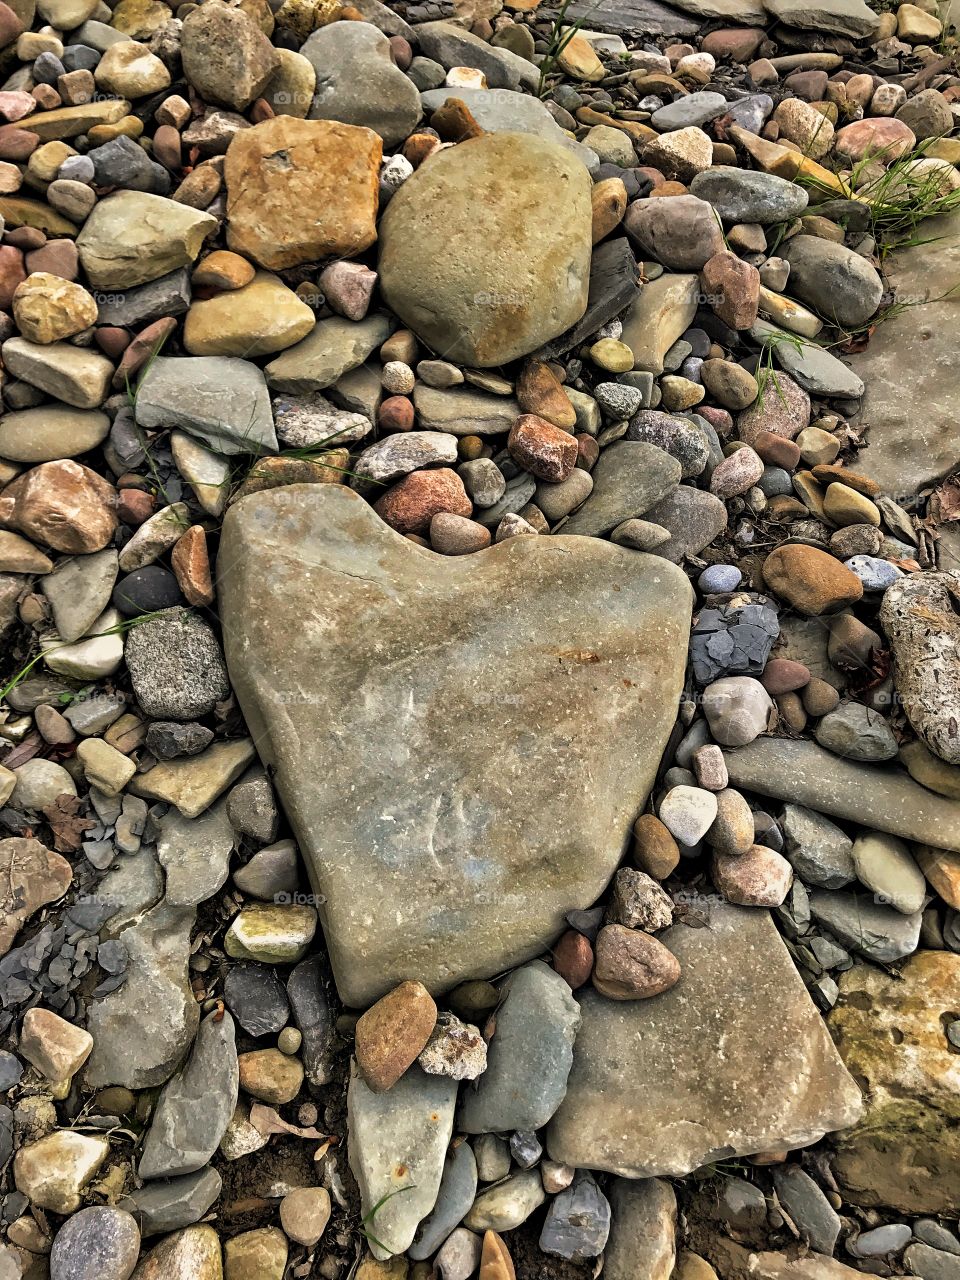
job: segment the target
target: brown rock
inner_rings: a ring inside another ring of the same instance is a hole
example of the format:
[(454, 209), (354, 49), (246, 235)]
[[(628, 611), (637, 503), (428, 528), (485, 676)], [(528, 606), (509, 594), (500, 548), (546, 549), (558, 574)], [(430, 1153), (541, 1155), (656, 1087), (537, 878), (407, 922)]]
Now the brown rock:
[(873, 498), (881, 492), (881, 486), (865, 475), (837, 464), (819, 464), (812, 467), (812, 474), (820, 482), (827, 485), (834, 482), (840, 483), (860, 494)]
[(46, 848), (37, 839), (16, 837), (0, 840), (0, 956), (5, 955), (13, 944), (19, 929), (38, 908), (59, 898), (66, 892), (72, 881), (72, 868), (66, 859)]
[(754, 440), (753, 447), (765, 463), (791, 470), (795, 469), (800, 462), (801, 454), (800, 449), (794, 441), (786, 439), (770, 431), (761, 431)]
[(187, 15), (182, 25), (181, 46), (184, 74), (205, 101), (224, 105), (242, 112), (262, 93), (280, 64), (280, 59), (268, 38), (241, 8), (229, 6), (217, 0), (208, 0)]
[(703, 289), (715, 314), (733, 329), (740, 330), (750, 328), (756, 321), (758, 315), (760, 278), (758, 270), (753, 266), (743, 261), (730, 251), (725, 250), (711, 257), (703, 267), (700, 276)]
[(75, 242), (65, 238), (51, 240), (26, 254), (25, 263), (27, 273), (44, 272), (64, 280), (75, 281), (79, 274), (79, 256)]
[(415, 412), (413, 404), (409, 399), (403, 396), (392, 396), (384, 399), (378, 409), (377, 418), (379, 427), (385, 432), (412, 431), (415, 421)]
[(369, 1087), (376, 1092), (383, 1092), (391, 1088), (415, 1061), (424, 1048), (437, 1022), (437, 1007), (426, 988), (417, 981), (405, 981), (374, 1004), (358, 1021), (355, 1033), (355, 1049), (358, 1065)]
[(578, 449), (577, 442), (572, 435), (533, 413), (525, 413), (518, 418), (508, 435), (507, 448), (512, 458), (522, 467), (536, 477), (551, 483), (558, 483), (568, 478), (575, 467)]
[(953, 910), (960, 910), (960, 854), (927, 846), (915, 846), (914, 853), (917, 862), (930, 885)]
[(482, 135), (484, 131), (476, 121), (465, 102), (461, 99), (452, 96), (431, 114), (430, 124), (442, 141), (457, 143)]
[(227, 240), (230, 247), (273, 270), (330, 257), (354, 257), (375, 242), (382, 140), (371, 130), (331, 121), (310, 121), (282, 115), (237, 133), (227, 150), (224, 173), (227, 191)]
[(0, 493), (0, 525), (14, 528), (33, 540), (61, 551), (73, 553), (87, 553), (101, 550), (110, 542), (117, 524), (115, 511), (116, 493), (112, 485), (88, 468), (70, 459), (42, 463), (18, 477)]
[(580, 988), (589, 980), (594, 965), (594, 952), (589, 939), (579, 931), (570, 929), (564, 933), (553, 948), (552, 956), (554, 967), (574, 991)]
[(790, 544), (775, 549), (766, 559), (763, 566), (763, 577), (767, 587), (802, 613), (813, 616), (834, 612), (859, 600), (863, 594), (862, 582), (854, 573), (828, 553), (806, 545)]
[(764, 470), (764, 465), (758, 454), (749, 446), (744, 446), (723, 459), (715, 468), (712, 474), (709, 487), (711, 492), (722, 499), (728, 499), (745, 493), (759, 482)]
[(674, 986), (680, 977), (680, 966), (674, 955), (654, 937), (642, 931), (629, 929), (617, 924), (609, 924), (600, 929), (596, 942), (596, 959), (592, 984), (600, 994), (611, 1000), (645, 999), (659, 994)]
[(766, 36), (766, 32), (759, 28), (723, 28), (707, 34), (701, 42), (701, 51), (709, 53), (717, 60), (728, 59), (737, 63), (745, 63), (752, 57)]
[(295, 484), (344, 484), (350, 453), (345, 447), (324, 452), (314, 458), (270, 457), (260, 459), (254, 465), (232, 500), (236, 501), (251, 494)]
[(423, 533), (428, 529), (433, 516), (444, 510), (466, 516), (472, 515), (473, 508), (462, 481), (454, 470), (442, 468), (411, 473), (391, 488), (374, 504), (374, 508), (384, 521), (400, 533)]
[(775, 658), (768, 661), (761, 676), (761, 682), (766, 690), (774, 696), (804, 688), (810, 682), (811, 674), (809, 670), (803, 663), (791, 659)]
[(299, 1092), (303, 1081), (304, 1071), (302, 1064), (296, 1057), (285, 1055), (277, 1047), (238, 1054), (239, 1081), (242, 1088), (252, 1096), (276, 1106), (283, 1105), (293, 1100)]
[(515, 1268), (510, 1254), (504, 1241), (498, 1234), (491, 1230), (487, 1230), (484, 1235), (480, 1261), (479, 1280), (516, 1280)]
[(592, 222), (592, 241), (595, 246), (614, 230), (623, 220), (627, 209), (628, 199), (627, 190), (621, 178), (611, 177), (594, 184), (591, 194)]
[(680, 859), (679, 849), (673, 836), (659, 818), (652, 814), (642, 814), (636, 821), (633, 828), (634, 844), (633, 857), (638, 867), (657, 880), (664, 880), (676, 869)]
[(131, 527), (138, 527), (153, 515), (156, 508), (156, 498), (151, 494), (138, 488), (131, 487), (119, 489), (116, 506), (116, 513), (119, 521)]
[(739, 906), (772, 907), (782, 905), (793, 879), (793, 870), (789, 862), (774, 850), (755, 843), (744, 853), (731, 856), (715, 852), (712, 864), (712, 873), (715, 884), (727, 901)]
[(193, 271), (192, 282), (194, 288), (209, 288), (221, 291), (236, 291), (252, 282), (256, 273), (252, 264), (245, 258), (236, 253), (224, 250), (216, 250), (204, 257)]
[(836, 708), (839, 704), (840, 698), (839, 692), (829, 683), (817, 677), (812, 677), (809, 682), (804, 688), (801, 696), (804, 708), (808, 715), (818, 717), (825, 715)]
[(0, 310), (10, 311), (15, 292), (26, 277), (23, 252), (12, 245), (0, 245)]
[[(167, 340), (177, 327), (177, 319), (173, 317), (165, 317), (155, 321), (146, 327), (131, 340), (129, 335), (124, 331), (120, 331), (125, 341), (116, 354), (123, 353), (112, 379), (113, 390), (124, 390), (129, 385), (133, 385), (137, 375), (146, 363), (160, 352)], [(96, 330), (98, 342), (103, 331), (102, 326)], [(108, 348), (107, 354), (112, 354)]]
[(193, 525), (183, 535), (174, 546), (171, 553), (171, 564), (180, 589), (189, 604), (196, 607), (213, 605), (215, 597), (205, 531), (201, 525)]
[(848, 160), (859, 161), (866, 157), (875, 158), (885, 166), (914, 149), (916, 145), (916, 138), (912, 130), (902, 121), (893, 117), (873, 117), (860, 120), (843, 127), (835, 134), (834, 148), (838, 155)]
[(531, 359), (526, 362), (517, 381), (516, 394), (520, 407), (525, 414), (535, 415), (568, 432), (576, 425), (576, 412), (559, 379), (550, 367), (542, 361)]

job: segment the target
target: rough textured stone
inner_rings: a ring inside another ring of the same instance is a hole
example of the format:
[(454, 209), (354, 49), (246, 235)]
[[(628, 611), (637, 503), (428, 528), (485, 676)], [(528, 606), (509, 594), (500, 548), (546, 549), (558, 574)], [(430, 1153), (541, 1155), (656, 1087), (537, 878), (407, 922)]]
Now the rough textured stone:
[(11, 837), (0, 841), (0, 883), (3, 887), (0, 893), (0, 955), (4, 955), (13, 944), (20, 926), (40, 907), (61, 897), (71, 885), (72, 869), (66, 859), (47, 849), (36, 839), (25, 837)]
[(197, 256), (205, 238), (217, 230), (217, 220), (210, 215), (161, 196), (135, 191), (118, 191), (98, 201), (77, 239), (80, 261), (93, 288), (112, 291), (146, 283), (192, 263)]
[[(589, 174), (558, 145), (518, 134), (479, 137), (441, 152), (422, 165), (392, 199), (380, 223), (380, 285), (387, 302), (408, 326), (451, 361), (484, 367), (498, 365), (527, 354), (562, 333), (581, 318), (587, 305), (592, 234)], [(491, 259), (490, 244), (498, 245), (496, 257)]]
[(949, 952), (921, 951), (908, 960), (899, 975), (889, 975), (872, 964), (858, 965), (840, 978), (840, 998), (828, 1021), (844, 1062), (865, 1087), (867, 1106), (861, 1122), (840, 1137), (836, 1171), (847, 1198), (862, 1205), (885, 1205), (904, 1212), (956, 1215), (960, 1207), (960, 1141), (957, 1121), (960, 1114), (960, 1060), (944, 1035), (944, 1018), (953, 1019), (960, 1004), (960, 956)]
[[(228, 512), (221, 552), (225, 639), (235, 688), (313, 871), (341, 994), (352, 1004), (367, 1003), (412, 970), (434, 992), (467, 977), (486, 976), (537, 953), (563, 930), (562, 913), (591, 905), (613, 872), (636, 812), (641, 808), (673, 718), (686, 647), (690, 592), (684, 576), (638, 554), (591, 540), (512, 539), (474, 557), (441, 560), (395, 537), (357, 496), (336, 486), (276, 490), (244, 500)], [(332, 741), (352, 783), (381, 795), (375, 812), (355, 814), (328, 800), (341, 785), (329, 761)], [(594, 780), (590, 809), (563, 801), (572, 741)], [(421, 694), (423, 663), (442, 638), (455, 696), (435, 681)], [(504, 752), (514, 718), (523, 735), (537, 726), (536, 769)], [(493, 687), (463, 681), (463, 671), (483, 668), (489, 643), (498, 654)], [(444, 799), (461, 776), (472, 777), (475, 797), (467, 807)], [(301, 624), (322, 601), (338, 622), (333, 631)], [(555, 874), (529, 864), (529, 843), (557, 862)], [(404, 763), (415, 755), (422, 763), (423, 797), (412, 785)], [(461, 850), (476, 845), (481, 830), (484, 855), (464, 873)], [(392, 629), (393, 665), (389, 673), (376, 658)], [(521, 592), (530, 614), (517, 617), (515, 643), (508, 626)], [(621, 745), (612, 754), (596, 730), (607, 723)], [(309, 741), (326, 761), (318, 775), (305, 748)], [(318, 681), (305, 698), (302, 673), (312, 669)], [(267, 585), (258, 567), (267, 554), (274, 568)], [(597, 591), (597, 603), (585, 608), (585, 582)], [(369, 684), (371, 663), (380, 668), (375, 697)], [(541, 786), (551, 798), (546, 808), (532, 799)], [(396, 741), (384, 737), (384, 723), (397, 723)], [(294, 634), (284, 620), (291, 609), (299, 620)], [(453, 644), (449, 627), (469, 641)], [(461, 711), (450, 717), (450, 695)], [(361, 678), (369, 694), (355, 696)]]
[(220, 1242), (215, 1228), (204, 1225), (194, 1225), (166, 1237), (140, 1262), (132, 1280), (223, 1280)]
[(281, 116), (238, 132), (227, 150), (224, 172), (227, 194), (227, 237), (230, 247), (273, 270), (330, 257), (352, 257), (369, 247), (376, 238), (379, 167), (383, 144), (371, 130), (327, 120), (299, 120), (289, 116)]
[(859, 1091), (844, 1067), (767, 912), (704, 903), (709, 927), (695, 929), (680, 923), (661, 936), (680, 961), (683, 977), (673, 989), (648, 1001), (613, 1004), (588, 991), (581, 998), (583, 1024), (578, 1035), (567, 1095), (547, 1132), (550, 1157), (576, 1166), (603, 1169), (633, 1178), (682, 1175), (705, 1163), (735, 1155), (805, 1145), (854, 1122), (862, 1110)]
[(84, 1209), (67, 1220), (58, 1231), (50, 1253), (50, 1273), (53, 1280), (127, 1280), (137, 1264), (140, 1245), (140, 1232), (133, 1216), (122, 1209), (100, 1205)]
[(181, 46), (184, 74), (205, 102), (221, 104), (242, 112), (263, 92), (279, 65), (279, 59), (270, 41), (247, 11), (214, 0), (190, 12), (182, 23)]
[(197, 437), (218, 453), (228, 455), (277, 451), (277, 444), (267, 388), (262, 371), (251, 362), (232, 357), (195, 356), (191, 357), (159, 357), (150, 365), (138, 387), (135, 411), (137, 424), (148, 429), (175, 426)]

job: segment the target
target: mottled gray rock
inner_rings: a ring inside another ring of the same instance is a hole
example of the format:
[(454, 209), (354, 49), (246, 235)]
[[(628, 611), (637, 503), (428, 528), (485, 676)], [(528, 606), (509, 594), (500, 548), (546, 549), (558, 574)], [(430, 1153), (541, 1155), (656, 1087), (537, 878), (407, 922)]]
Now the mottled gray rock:
[(823, 717), (816, 727), (814, 735), (819, 745), (842, 757), (856, 761), (881, 762), (893, 759), (898, 754), (898, 743), (887, 720), (877, 712), (858, 702), (845, 702)]
[(656, 547), (652, 553), (678, 564), (684, 557), (697, 555), (727, 527), (727, 510), (723, 502), (712, 494), (682, 483), (670, 496), (656, 504), (645, 513), (645, 519), (670, 531), (670, 540)]
[(610, 1204), (588, 1172), (579, 1171), (570, 1187), (560, 1192), (551, 1202), (538, 1240), (541, 1251), (575, 1262), (583, 1262), (602, 1253), (610, 1231), (611, 1217)]
[(238, 783), (231, 790), (227, 798), (226, 811), (230, 822), (238, 833), (248, 836), (258, 843), (268, 843), (276, 837), (279, 820), (279, 813), (270, 780), (261, 768), (254, 768)]
[(300, 863), (295, 843), (291, 840), (283, 840), (257, 852), (246, 864), (234, 873), (234, 883), (244, 893), (263, 901), (280, 901), (285, 897), (290, 898), (297, 891), (300, 881)]
[[(394, 534), (357, 495), (339, 486), (294, 486), (246, 498), (228, 511), (220, 555), (224, 631), (235, 689), (312, 873), (340, 993), (351, 1004), (364, 1005), (413, 971), (433, 990), (448, 989), (464, 977), (495, 974), (536, 954), (562, 931), (567, 910), (592, 905), (614, 871), (631, 823), (644, 802), (675, 714), (685, 658), (691, 593), (685, 576), (654, 559), (592, 539), (516, 538), (451, 565)], [(575, 801), (569, 762), (573, 750), (592, 777), (592, 805)], [(378, 805), (354, 811), (339, 800), (346, 777), (350, 785), (379, 796)], [(336, 627), (303, 627), (303, 616), (328, 606)], [(611, 679), (598, 682), (590, 654), (601, 650)], [(451, 800), (463, 775), (473, 779), (470, 802)], [(424, 654), (444, 649), (444, 679)], [(534, 733), (534, 755), (509, 747)], [(482, 846), (483, 856), (462, 860), (462, 849)], [(541, 851), (534, 868), (526, 851), (532, 843)], [(267, 580), (260, 570), (266, 556), (273, 566)], [(407, 763), (419, 760), (413, 783)], [(475, 676), (489, 668), (493, 684)], [(615, 736), (615, 752), (601, 726)]]
[(699, 127), (726, 113), (727, 101), (722, 94), (709, 91), (698, 91), (679, 97), (673, 102), (653, 112), (650, 123), (659, 132), (664, 133), (694, 126)]
[(790, 263), (790, 293), (839, 326), (855, 326), (864, 324), (875, 314), (883, 292), (883, 283), (877, 271), (866, 258), (842, 244), (816, 236), (800, 234), (787, 240), (780, 248), (780, 255)]
[(563, 533), (600, 536), (625, 520), (642, 515), (673, 492), (680, 481), (681, 467), (677, 459), (655, 445), (629, 441), (619, 441), (604, 449), (592, 472), (593, 488), (584, 505), (571, 516), (563, 528)]
[(781, 824), (784, 840), (784, 853), (799, 877), (807, 883), (829, 889), (840, 888), (854, 880), (856, 876), (852, 855), (852, 841), (843, 831), (818, 812), (800, 805), (788, 804), (784, 806)]
[(843, 945), (881, 964), (894, 962), (913, 953), (918, 946), (922, 915), (920, 909), (908, 915), (874, 900), (874, 895), (868, 892), (849, 892), (825, 890), (813, 890), (810, 895), (810, 909), (814, 920), (829, 929)]
[(239, 1087), (239, 1077), (233, 1020), (229, 1013), (210, 1015), (201, 1023), (189, 1058), (183, 1070), (165, 1085), (156, 1106), (144, 1143), (138, 1167), (140, 1178), (147, 1179), (177, 1176), (196, 1172), (209, 1162), (217, 1148), (236, 1107)]
[(177, 427), (198, 438), (216, 452), (227, 455), (273, 453), (277, 447), (269, 396), (263, 374), (255, 364), (243, 359), (219, 356), (190, 356), (186, 357), (159, 357), (149, 366), (138, 385), (135, 410), (137, 423), (147, 429)]
[(855, 39), (871, 36), (878, 27), (878, 15), (862, 0), (764, 0), (765, 8), (778, 19), (789, 26), (818, 31), (829, 31)]
[[(359, 1187), (371, 1251), (380, 1259), (406, 1251), (412, 1242), (419, 1222), (434, 1209), (444, 1169), (445, 1154), (452, 1132), (457, 1090), (456, 1082), (444, 1077), (427, 1075), (414, 1064), (388, 1092), (376, 1094), (368, 1088), (354, 1065), (350, 1078), (347, 1101), (349, 1163)], [(400, 1187), (409, 1187), (409, 1191), (383, 1198)]]
[(516, 971), (503, 987), (503, 1001), (496, 1014), (496, 1029), (488, 1047), (488, 1066), (473, 1090), (467, 1090), (459, 1118), (459, 1126), (468, 1133), (520, 1131), (533, 1131), (545, 1125), (562, 1101), (573, 1056), (573, 1046), (580, 1020), (579, 1008), (564, 978), (538, 960)]
[(52, 1280), (127, 1280), (136, 1265), (140, 1247), (140, 1231), (133, 1216), (121, 1208), (100, 1205), (82, 1209), (64, 1222), (56, 1234), (50, 1254), (50, 1273)]
[(924, 1280), (960, 1280), (960, 1259), (951, 1252), (945, 1252), (923, 1243), (908, 1244), (903, 1256), (903, 1261), (912, 1273)]
[(744, 223), (766, 225), (788, 220), (798, 216), (806, 209), (809, 197), (806, 190), (792, 181), (757, 170), (743, 170), (729, 165), (710, 169), (696, 175), (689, 184), (691, 193), (712, 205), (723, 221), (729, 224)]
[(84, 1082), (89, 1089), (115, 1085), (137, 1090), (163, 1084), (178, 1066), (195, 1035), (200, 1013), (189, 982), (188, 965), (190, 935), (195, 916), (194, 908), (171, 908), (161, 903), (117, 934), (128, 954), (127, 979), (120, 989), (88, 1005), (87, 1028), (94, 1040), (94, 1048), (84, 1070)]
[(229, 870), (230, 856), (234, 846), (234, 832), (226, 812), (226, 803), (221, 801), (195, 819), (184, 818), (175, 808), (171, 808), (161, 821), (157, 845), (158, 857), (166, 876), (165, 899), (169, 906), (194, 906), (213, 896), (226, 881)]
[(325, 978), (321, 956), (314, 956), (301, 962), (293, 968), (287, 981), (287, 994), (295, 1023), (302, 1035), (300, 1055), (308, 1082), (318, 1086), (327, 1083), (331, 1075), (335, 1036), (334, 1023), (324, 986)]
[(387, 483), (410, 472), (434, 465), (450, 465), (456, 463), (458, 456), (457, 435), (436, 431), (424, 431), (414, 430), (390, 435), (363, 450), (353, 465), (353, 472), (363, 478)]
[(466, 1141), (451, 1147), (447, 1154), (436, 1202), (430, 1213), (420, 1222), (413, 1242), (407, 1250), (408, 1256), (417, 1262), (431, 1257), (464, 1218), (474, 1202), (477, 1186), (477, 1164), (472, 1150)]
[(805, 1145), (856, 1120), (861, 1111), (860, 1091), (843, 1066), (768, 912), (697, 900), (691, 906), (707, 916), (707, 927), (693, 928), (679, 923), (659, 937), (679, 961), (683, 976), (675, 987), (647, 1001), (611, 1002), (588, 990), (581, 994), (582, 1017), (567, 1094), (547, 1132), (550, 1158), (576, 1166), (607, 1170), (628, 1177), (681, 1176), (702, 1164), (738, 1154)]
[(131, 1193), (130, 1198), (121, 1203), (136, 1217), (143, 1237), (174, 1231), (199, 1221), (215, 1202), (221, 1191), (221, 1177), (212, 1167), (208, 1166), (198, 1171), (178, 1178), (149, 1183)]
[(516, 90), (520, 87), (535, 91), (538, 87), (539, 73), (532, 63), (507, 49), (496, 47), (464, 28), (448, 21), (436, 21), (417, 24), (416, 38), (422, 52), (447, 69), (459, 66), (475, 67), (483, 72), (489, 86), (494, 89)]
[(226, 698), (230, 688), (220, 646), (210, 625), (198, 615), (175, 607), (145, 621), (130, 630), (126, 638), (124, 654), (135, 696), (146, 715), (162, 719), (191, 720), (208, 714), (219, 700)]

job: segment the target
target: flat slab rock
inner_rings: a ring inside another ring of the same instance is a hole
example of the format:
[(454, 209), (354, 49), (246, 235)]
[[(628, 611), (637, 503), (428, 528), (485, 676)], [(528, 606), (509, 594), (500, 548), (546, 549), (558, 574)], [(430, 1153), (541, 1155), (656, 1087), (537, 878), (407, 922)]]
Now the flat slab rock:
[(618, 34), (635, 32), (650, 35), (686, 35), (696, 33), (699, 29), (699, 21), (656, 0), (605, 0), (600, 6), (592, 0), (575, 0), (566, 12), (568, 20), (582, 19), (590, 26), (598, 30)]
[(591, 538), (512, 539), (466, 559), (444, 559), (396, 535), (355, 493), (339, 487), (293, 486), (244, 498), (229, 510), (224, 527), (220, 589), (228, 665), (252, 735), (274, 778), (313, 878), (340, 996), (350, 1005), (366, 1005), (413, 972), (435, 992), (468, 978), (493, 975), (540, 953), (564, 929), (564, 912), (593, 905), (619, 862), (633, 819), (644, 804), (675, 716), (685, 663), (691, 596), (686, 576), (662, 560)]
[(610, 1171), (626, 1177), (683, 1176), (701, 1165), (730, 1157), (804, 1145), (858, 1120), (862, 1107), (860, 1092), (843, 1065), (768, 912), (710, 902), (706, 927), (674, 926), (660, 937), (681, 962), (682, 978), (670, 991), (644, 1001), (614, 1003), (589, 990), (581, 996), (582, 1019), (566, 1096), (548, 1130), (548, 1150), (552, 1159), (575, 1166)]

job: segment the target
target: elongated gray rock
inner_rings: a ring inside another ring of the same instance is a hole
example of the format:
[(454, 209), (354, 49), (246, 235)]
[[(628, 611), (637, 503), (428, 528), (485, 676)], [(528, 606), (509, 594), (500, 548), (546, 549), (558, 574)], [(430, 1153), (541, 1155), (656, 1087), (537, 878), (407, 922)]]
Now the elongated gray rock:
[(733, 1156), (806, 1145), (855, 1122), (861, 1113), (860, 1091), (843, 1065), (768, 912), (703, 900), (694, 905), (708, 916), (705, 928), (678, 924), (659, 936), (680, 961), (682, 978), (671, 990), (647, 1000), (613, 1003), (591, 990), (580, 995), (582, 1019), (566, 1096), (547, 1131), (550, 1157), (571, 1165), (609, 1171), (630, 1178), (682, 1176), (701, 1165)]
[(476, 1158), (469, 1143), (463, 1142), (451, 1147), (447, 1155), (436, 1202), (430, 1214), (420, 1222), (413, 1242), (407, 1250), (409, 1257), (416, 1261), (431, 1257), (463, 1219), (472, 1206), (476, 1195), (478, 1179)]
[(434, 1208), (443, 1175), (446, 1151), (452, 1134), (458, 1082), (446, 1077), (430, 1076), (414, 1064), (388, 1092), (376, 1094), (369, 1089), (353, 1065), (348, 1088), (348, 1159), (361, 1193), (361, 1212), (368, 1230), (369, 1248), (380, 1260), (405, 1251), (412, 1242), (418, 1225)]
[(154, 1087), (167, 1081), (183, 1058), (196, 1032), (200, 1012), (189, 983), (188, 966), (190, 934), (195, 917), (194, 908), (172, 908), (161, 903), (118, 933), (129, 957), (126, 981), (120, 989), (89, 1004), (87, 1026), (95, 1044), (84, 1070), (84, 1082), (89, 1089), (113, 1085), (134, 1089)]
[(220, 1017), (213, 1013), (201, 1023), (189, 1060), (181, 1073), (168, 1082), (160, 1095), (144, 1144), (137, 1172), (144, 1179), (179, 1176), (196, 1172), (209, 1162), (216, 1150), (236, 1107), (239, 1088), (239, 1078), (233, 1018), (225, 1012)]
[(532, 1132), (544, 1126), (555, 1112), (564, 1095), (573, 1056), (573, 1045), (580, 1022), (580, 1010), (565, 979), (541, 962), (536, 961), (515, 971), (502, 989), (503, 1001), (496, 1014), (496, 1029), (488, 1048), (488, 1066), (473, 1088), (467, 1088), (459, 1120), (460, 1128), (468, 1133)]
[[(594, 904), (620, 860), (633, 820), (644, 804), (676, 713), (686, 655), (691, 592), (685, 575), (662, 560), (589, 538), (514, 538), (473, 556), (453, 560), (436, 556), (393, 533), (357, 495), (340, 486), (293, 486), (243, 498), (227, 513), (220, 550), (220, 593), (228, 665), (251, 732), (273, 776), (314, 882), (338, 988), (347, 1004), (364, 1006), (413, 972), (438, 993), (466, 978), (497, 974), (542, 952), (562, 931), (567, 910)], [(582, 787), (590, 778), (590, 804), (583, 803)]]
[(813, 394), (858, 399), (864, 394), (864, 385), (860, 377), (828, 350), (791, 334), (766, 321), (759, 320), (751, 327), (750, 335), (756, 341), (771, 349), (775, 360), (803, 389)]
[(745, 747), (724, 752), (731, 785), (803, 805), (823, 813), (920, 843), (960, 852), (960, 802), (949, 800), (924, 788), (898, 769), (846, 760), (807, 741), (761, 737)]
[(642, 515), (652, 507), (672, 494), (680, 482), (681, 464), (672, 456), (656, 446), (642, 442), (620, 441), (604, 449), (592, 473), (594, 487), (583, 506), (570, 517), (563, 529), (564, 533), (597, 536), (605, 533), (624, 520)]

